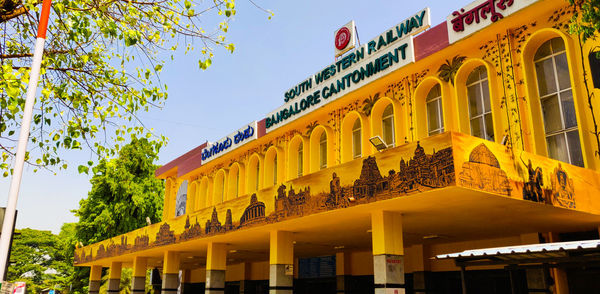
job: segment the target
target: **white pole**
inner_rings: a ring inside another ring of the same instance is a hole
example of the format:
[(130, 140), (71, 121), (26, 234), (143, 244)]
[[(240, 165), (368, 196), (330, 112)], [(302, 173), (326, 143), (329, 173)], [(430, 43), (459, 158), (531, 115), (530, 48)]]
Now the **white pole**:
[(51, 2), (50, 0), (44, 0), (40, 22), (38, 29), (38, 35), (36, 40), (28, 87), (26, 97), (25, 107), (23, 111), (23, 116), (22, 120), (11, 182), (6, 210), (0, 236), (0, 281), (4, 282), (5, 271), (7, 268), (9, 248), (12, 235), (12, 231), (14, 223), (17, 203), (21, 181), (25, 158), (26, 149), (28, 141), (32, 116), (33, 108), (35, 101), (35, 96), (37, 89), (44, 46), (49, 13)]

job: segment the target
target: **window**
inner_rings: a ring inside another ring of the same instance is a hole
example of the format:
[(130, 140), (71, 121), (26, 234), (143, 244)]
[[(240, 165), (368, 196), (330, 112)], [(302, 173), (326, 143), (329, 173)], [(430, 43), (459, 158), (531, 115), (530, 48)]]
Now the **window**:
[(260, 169), (259, 168), (259, 162), (257, 159), (256, 166), (256, 175), (255, 190), (258, 191), (259, 189), (259, 178), (260, 180), (259, 173)]
[(297, 158), (298, 156), (297, 163), (297, 173), (298, 177), (301, 177), (303, 174), (303, 143), (300, 143), (298, 149), (298, 153)]
[(276, 154), (273, 160), (273, 185), (276, 185), (277, 183), (277, 156)]
[(224, 174), (221, 178), (220, 193), (220, 202), (222, 203), (224, 202), (225, 190), (225, 178)]
[(362, 156), (361, 143), (362, 143), (361, 132), (361, 124), (360, 119), (356, 119), (352, 129), (352, 140), (353, 158), (358, 158)]
[(235, 174), (235, 181), (234, 193), (233, 197), (236, 198), (239, 196), (239, 181), (240, 179), (239, 172), (240, 174), (239, 167), (238, 168)]
[(429, 136), (437, 134), (444, 132), (442, 101), (441, 89), (440, 84), (436, 84), (436, 85), (432, 87), (428, 94), (426, 98), (427, 117), (428, 129), (428, 134)]
[(534, 61), (537, 78), (541, 109), (543, 116), (544, 125), (547, 147), (549, 157), (565, 162), (583, 167), (583, 159), (578, 131), (578, 127), (574, 104), (569, 71), (564, 42), (561, 38), (554, 38), (541, 45), (534, 57)]
[(383, 139), (386, 144), (388, 147), (392, 147), (395, 145), (394, 126), (394, 118), (393, 107), (390, 103), (384, 110), (383, 112), (382, 119), (382, 125)]
[(469, 106), (470, 125), (471, 129), (471, 135), (485, 139), (490, 141), (494, 141), (493, 121), (492, 116), (488, 83), (487, 72), (485, 66), (478, 66), (469, 76), (467, 80), (467, 91)]
[(327, 168), (327, 136), (325, 131), (323, 131), (320, 137), (319, 144), (319, 165), (320, 169), (324, 169)]

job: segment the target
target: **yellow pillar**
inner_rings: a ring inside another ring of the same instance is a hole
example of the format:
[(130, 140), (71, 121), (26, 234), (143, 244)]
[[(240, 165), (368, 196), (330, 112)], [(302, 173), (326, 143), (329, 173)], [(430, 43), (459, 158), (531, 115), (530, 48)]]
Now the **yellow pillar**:
[(226, 244), (219, 243), (215, 243), (209, 242), (207, 250), (206, 273), (206, 279), (205, 294), (223, 294), (225, 286), (225, 273), (226, 267), (227, 249)]
[(351, 267), (350, 254), (345, 252), (336, 252), (336, 287), (337, 293), (345, 293), (347, 287), (345, 286), (348, 284), (351, 271)]
[(180, 256), (179, 252), (171, 251), (165, 251), (164, 255), (163, 266), (162, 294), (176, 294), (179, 286), (179, 276)]
[(100, 265), (94, 265), (90, 267), (89, 287), (89, 291), (87, 291), (91, 294), (95, 294), (99, 293), (101, 279), (102, 273), (102, 266)]
[(396, 212), (382, 211), (377, 211), (372, 213), (371, 218), (374, 267), (374, 272), (375, 294), (384, 293), (405, 293), (404, 284), (404, 252), (402, 222), (402, 215)]
[(133, 269), (131, 285), (132, 293), (145, 293), (145, 285), (147, 266), (147, 257), (135, 256), (133, 263)]
[(408, 255), (413, 264), (413, 287), (414, 291), (420, 290), (423, 292), (427, 292), (429, 284), (431, 274), (430, 269), (430, 255), (428, 246), (421, 244), (410, 246), (410, 250), (408, 250)]
[(108, 283), (108, 287), (107, 293), (119, 293), (120, 289), (120, 283), (121, 275), (122, 263), (120, 262), (111, 262), (110, 269), (110, 273)]
[(292, 233), (284, 231), (272, 231), (270, 234), (270, 263), (269, 294), (291, 294), (293, 291), (293, 268), (294, 262)]

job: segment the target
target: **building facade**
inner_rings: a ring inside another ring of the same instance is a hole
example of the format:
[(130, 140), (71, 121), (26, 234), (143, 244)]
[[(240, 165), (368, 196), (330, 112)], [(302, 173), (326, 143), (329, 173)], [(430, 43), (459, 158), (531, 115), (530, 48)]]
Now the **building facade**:
[[(122, 267), (133, 267), (132, 291), (143, 292), (147, 269), (152, 271), (162, 293), (374, 293), (509, 293), (512, 285), (522, 293), (552, 291), (559, 293), (583, 293), (597, 286), (598, 267), (525, 266), (509, 273), (500, 265), (474, 266), (463, 272), (470, 284), (461, 283), (461, 271), (453, 261), (434, 259), (437, 255), (471, 249), (598, 238), (600, 219), (600, 135), (597, 131), (600, 87), (594, 39), (585, 43), (567, 31), (573, 10), (564, 0), (479, 0), (450, 14), (446, 22), (431, 26), (428, 8), (413, 15), (361, 46), (357, 46), (285, 93), (283, 106), (214, 143), (205, 143), (156, 170), (156, 176), (166, 182), (163, 222), (75, 250), (75, 265), (91, 267), (90, 293), (98, 292), (102, 268), (110, 267), (109, 292), (117, 291)], [(345, 47), (344, 38), (336, 39), (336, 46)]]

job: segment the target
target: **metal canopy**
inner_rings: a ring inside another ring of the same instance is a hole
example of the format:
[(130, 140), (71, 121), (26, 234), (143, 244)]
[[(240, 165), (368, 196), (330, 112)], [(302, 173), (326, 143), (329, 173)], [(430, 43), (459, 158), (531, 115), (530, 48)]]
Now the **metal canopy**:
[(511, 265), (515, 266), (535, 263), (556, 264), (590, 262), (600, 261), (600, 240), (586, 240), (582, 241), (561, 242), (502, 247), (468, 250), (456, 253), (437, 255), (434, 259), (454, 259), (458, 266), (495, 265)]
[(461, 271), (461, 279), (462, 293), (467, 294), (466, 279), (465, 271), (467, 266), (489, 265), (504, 265), (505, 269), (509, 271), (511, 283), (511, 293), (517, 293), (513, 275), (515, 270), (519, 268), (539, 268), (579, 266), (583, 264), (600, 263), (600, 240), (586, 240), (582, 241), (561, 242), (501, 247), (483, 249), (467, 250), (456, 253), (437, 255), (434, 259), (453, 259)]

